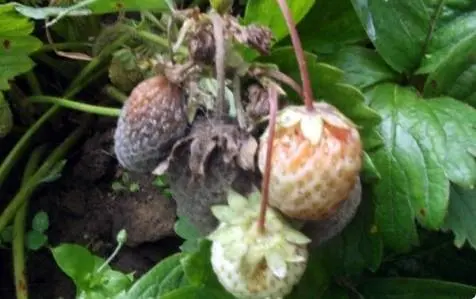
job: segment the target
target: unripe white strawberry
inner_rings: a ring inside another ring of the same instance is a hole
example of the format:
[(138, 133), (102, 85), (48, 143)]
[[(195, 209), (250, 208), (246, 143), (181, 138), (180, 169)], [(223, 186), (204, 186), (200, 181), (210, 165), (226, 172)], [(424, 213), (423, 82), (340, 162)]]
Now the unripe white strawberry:
[(274, 299), (281, 298), (290, 293), (295, 285), (299, 282), (306, 268), (308, 257), (307, 245), (311, 240), (290, 226), (278, 212), (271, 208), (267, 209), (264, 233), (258, 229), (258, 220), (260, 212), (260, 193), (256, 192), (250, 195), (248, 200), (244, 197), (230, 190), (228, 201), (228, 205), (212, 206), (212, 213), (219, 219), (220, 223), (218, 227), (208, 238), (212, 241), (211, 264), (219, 280), (226, 290), (238, 298), (256, 299), (265, 298)]
[[(289, 217), (302, 220), (324, 220), (333, 214), (341, 202), (347, 199), (355, 184), (362, 165), (362, 146), (359, 133), (355, 125), (333, 106), (324, 102), (314, 103), (315, 111), (309, 112), (305, 106), (289, 106), (280, 111), (277, 117), (270, 181), (270, 205), (276, 208)], [(268, 128), (261, 138), (258, 165), (263, 174), (268, 143)]]

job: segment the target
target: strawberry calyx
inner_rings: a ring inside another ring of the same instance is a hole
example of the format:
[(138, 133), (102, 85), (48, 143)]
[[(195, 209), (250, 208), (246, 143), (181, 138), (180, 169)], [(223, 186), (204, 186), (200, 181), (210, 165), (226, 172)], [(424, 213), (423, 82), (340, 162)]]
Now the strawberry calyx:
[(228, 205), (218, 205), (211, 208), (212, 212), (220, 222), (216, 230), (208, 236), (209, 240), (219, 243), (222, 248), (224, 256), (228, 261), (239, 262), (241, 274), (248, 280), (264, 267), (270, 270), (274, 276), (280, 279), (286, 277), (290, 263), (307, 263), (307, 253), (306, 245), (312, 241), (286, 222), (283, 216), (273, 208), (268, 207), (265, 222), (266, 231), (259, 231), (258, 222), (260, 211), (260, 192), (254, 192), (246, 198), (230, 189), (228, 196)]
[[(277, 120), (275, 129), (278, 136), (291, 128), (299, 131), (305, 139), (307, 139), (311, 144), (316, 145), (320, 142), (324, 128), (328, 129), (335, 135), (340, 135), (342, 139), (344, 139), (347, 131), (357, 127), (356, 125), (335, 107), (325, 102), (318, 102), (313, 103), (314, 111), (309, 111), (306, 106), (290, 105), (278, 112)], [(270, 128), (268, 127), (261, 137), (263, 140), (268, 138)]]

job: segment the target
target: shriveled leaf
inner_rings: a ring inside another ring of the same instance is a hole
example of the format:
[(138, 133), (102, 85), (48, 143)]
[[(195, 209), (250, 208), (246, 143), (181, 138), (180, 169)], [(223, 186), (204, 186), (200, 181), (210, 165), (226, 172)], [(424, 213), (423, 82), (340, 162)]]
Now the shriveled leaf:
[[(243, 21), (246, 24), (258, 24), (269, 27), (273, 33), (274, 38), (278, 41), (289, 34), (288, 28), (280, 8), (275, 0), (252, 0), (247, 2), (247, 4)], [(310, 10), (314, 4), (315, 0), (307, 0), (293, 1), (287, 0), (288, 5), (292, 14), (293, 19), (297, 25)]]
[(364, 197), (355, 216), (342, 232), (330, 240), (317, 250), (316, 254), (320, 255), (328, 272), (333, 275), (350, 275), (357, 274), (367, 269), (374, 271), (377, 270), (383, 257), (383, 246), (379, 233), (374, 230), (375, 223), (374, 214), (374, 207), (369, 197)]
[(476, 139), (474, 124), (476, 120), (476, 111), (458, 101), (448, 98), (422, 100), (413, 90), (390, 84), (376, 86), (368, 95), (372, 108), (379, 112), (383, 119), (378, 131), (385, 145), (369, 153), (376, 167), (383, 179), (378, 181), (373, 187), (376, 195), (376, 222), (378, 230), (382, 233), (386, 245), (397, 250), (406, 250), (417, 244), (418, 240), (414, 217), (427, 229), (439, 229), (444, 221), (448, 206), (449, 190), (449, 180), (464, 186), (474, 185), (476, 178), (476, 162), (467, 150)]
[(357, 46), (351, 46), (342, 49), (329, 56), (324, 58), (324, 61), (341, 69), (344, 71), (343, 82), (353, 85), (360, 89), (364, 89), (378, 83), (390, 81), (396, 81), (398, 78), (398, 74), (392, 70), (375, 50)]
[(136, 298), (140, 299), (145, 298), (156, 298), (162, 295), (161, 290), (163, 281), (166, 281), (167, 276), (171, 274), (173, 269), (177, 267), (181, 267), (180, 260), (183, 256), (183, 254), (179, 253), (170, 256), (161, 261), (155, 266), (134, 283), (123, 298)]
[(304, 49), (317, 53), (332, 53), (344, 46), (368, 39), (365, 32), (359, 20), (351, 3), (349, 0), (336, 0), (332, 1), (322, 0), (316, 0), (315, 4), (298, 26), (298, 30), (303, 44)]
[(4, 5), (0, 5), (0, 90), (5, 90), (9, 89), (8, 81), (21, 74), (33, 69), (34, 63), (28, 56), (41, 47), (42, 43), (40, 40), (30, 35), (33, 31), (34, 25), (30, 20), (16, 12), (13, 5), (8, 4)]
[(403, 278), (376, 278), (374, 279), (368, 279), (357, 288), (359, 292), (367, 299), (466, 299), (473, 298), (476, 293), (476, 287), (467, 285), (443, 281), (425, 279)]
[(452, 184), (451, 189), (450, 206), (449, 204), (448, 213), (443, 229), (450, 230), (455, 234), (454, 245), (460, 248), (467, 242), (474, 248), (476, 248), (476, 226), (474, 225), (476, 217), (476, 189), (465, 189)]
[(430, 21), (431, 17), (423, 0), (376, 1), (370, 0), (351, 0), (359, 18), (366, 31), (368, 36), (384, 60), (396, 71), (402, 73), (410, 73), (419, 66), (422, 56), (422, 51), (430, 26)]
[(424, 87), (424, 95), (430, 97), (445, 94), (464, 101), (476, 103), (473, 99), (476, 98), (476, 58), (475, 54), (476, 48), (476, 12), (472, 12), (459, 17), (434, 32), (433, 37), (429, 45), (428, 50), (422, 65), (418, 72), (425, 74), (429, 74)]

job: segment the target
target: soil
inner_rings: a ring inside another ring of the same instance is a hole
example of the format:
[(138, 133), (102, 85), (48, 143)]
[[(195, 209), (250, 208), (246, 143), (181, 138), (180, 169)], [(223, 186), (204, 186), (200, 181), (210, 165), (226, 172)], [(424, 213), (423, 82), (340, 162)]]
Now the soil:
[[(159, 188), (153, 184), (153, 176), (128, 173), (130, 179), (128, 183), (121, 183), (125, 188), (119, 190), (111, 188), (114, 183), (118, 185), (124, 179), (124, 172), (118, 165), (113, 153), (113, 132), (115, 125), (115, 120), (101, 120), (94, 126), (94, 130), (80, 148), (72, 153), (60, 179), (45, 186), (30, 201), (30, 217), (40, 210), (47, 212), (50, 220), (50, 227), (48, 231), (49, 244), (54, 247), (62, 243), (72, 243), (84, 245), (95, 254), (105, 258), (113, 251), (116, 245), (116, 235), (119, 230), (126, 229), (128, 237), (126, 244), (111, 264), (113, 268), (127, 273), (135, 272), (137, 277), (144, 273), (165, 257), (177, 251), (182, 240), (175, 235), (173, 227), (176, 218), (175, 205), (173, 200), (162, 195)], [(29, 252), (27, 262), (30, 299), (75, 298), (75, 289), (73, 283), (59, 270), (47, 248), (43, 248), (35, 252)], [(0, 274), (2, 278), (0, 285), (0, 298), (6, 299), (15, 298), (12, 278), (11, 250), (0, 250)], [(138, 190), (130, 190), (131, 183), (138, 185)]]

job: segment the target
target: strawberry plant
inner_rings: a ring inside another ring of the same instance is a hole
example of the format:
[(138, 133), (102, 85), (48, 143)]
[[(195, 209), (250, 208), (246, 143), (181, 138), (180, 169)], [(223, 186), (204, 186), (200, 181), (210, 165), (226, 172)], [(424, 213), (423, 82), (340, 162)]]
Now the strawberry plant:
[[(29, 266), (37, 257), (57, 263), (54, 270), (74, 284), (74, 298), (144, 299), (149, 298), (380, 298), (470, 298), (476, 295), (476, 226), (472, 223), (476, 213), (476, 34), (476, 6), (473, 1), (415, 0), (387, 1), (349, 0), (298, 0), (128, 1), (85, 0), (77, 1), (0, 1), (0, 258), (3, 265), (11, 265), (12, 281), (2, 280), (1, 297), (18, 299), (54, 297), (38, 294), (31, 280), (37, 270)], [(139, 271), (139, 262), (126, 270), (119, 260), (130, 252), (139, 251), (138, 243), (159, 243), (171, 235), (182, 243), (165, 256), (157, 251), (153, 265)], [(74, 230), (69, 226), (79, 218), (86, 223)], [(151, 199), (159, 193), (165, 198), (162, 205)], [(144, 230), (165, 230), (159, 237)], [(152, 217), (167, 206), (166, 215)], [(74, 201), (65, 195), (80, 193)], [(164, 224), (165, 218), (173, 219), (174, 225)], [(51, 280), (43, 288), (56, 284)]]

